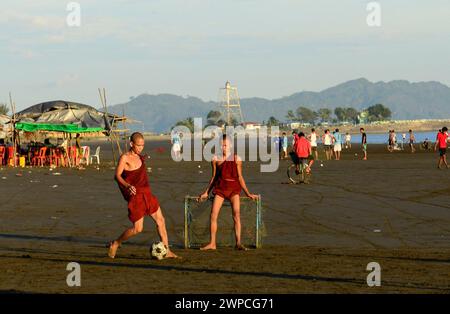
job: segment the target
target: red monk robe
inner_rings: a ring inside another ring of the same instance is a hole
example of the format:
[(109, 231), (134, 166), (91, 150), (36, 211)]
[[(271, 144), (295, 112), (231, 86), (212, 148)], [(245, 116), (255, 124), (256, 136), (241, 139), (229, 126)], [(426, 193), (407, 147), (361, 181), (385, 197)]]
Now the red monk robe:
[(152, 215), (158, 210), (160, 206), (157, 198), (152, 194), (146, 170), (145, 161), (145, 156), (140, 156), (142, 163), (141, 167), (132, 171), (123, 170), (122, 175), (121, 175), (124, 180), (136, 188), (136, 194), (132, 195), (126, 187), (119, 184), (119, 187), (124, 198), (128, 203), (128, 216), (130, 221), (134, 223), (146, 215)]

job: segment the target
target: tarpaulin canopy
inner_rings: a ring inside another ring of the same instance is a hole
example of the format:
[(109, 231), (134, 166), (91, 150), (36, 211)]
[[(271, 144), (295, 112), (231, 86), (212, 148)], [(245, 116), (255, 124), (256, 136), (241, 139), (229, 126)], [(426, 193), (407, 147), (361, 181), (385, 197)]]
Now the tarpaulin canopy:
[(16, 114), (16, 128), (30, 132), (37, 131), (50, 131), (76, 133), (77, 132), (94, 132), (105, 131), (110, 132), (115, 115), (107, 115), (90, 106), (72, 102), (59, 100), (41, 103), (30, 107)]
[(15, 126), (17, 130), (22, 130), (28, 132), (42, 131), (55, 132), (75, 133), (94, 132), (101, 132), (105, 130), (102, 128), (89, 128), (81, 127), (75, 124), (56, 124), (40, 123), (36, 123), (18, 122)]

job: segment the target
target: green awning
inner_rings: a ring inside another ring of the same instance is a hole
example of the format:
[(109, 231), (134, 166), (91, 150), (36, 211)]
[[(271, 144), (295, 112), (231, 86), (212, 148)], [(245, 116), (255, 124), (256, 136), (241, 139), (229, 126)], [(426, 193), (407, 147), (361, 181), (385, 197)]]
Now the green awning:
[(58, 124), (36, 123), (19, 122), (15, 124), (15, 128), (21, 130), (28, 132), (44, 131), (53, 132), (77, 133), (94, 132), (99, 132), (106, 131), (102, 128), (98, 127), (93, 128), (81, 127), (75, 124)]

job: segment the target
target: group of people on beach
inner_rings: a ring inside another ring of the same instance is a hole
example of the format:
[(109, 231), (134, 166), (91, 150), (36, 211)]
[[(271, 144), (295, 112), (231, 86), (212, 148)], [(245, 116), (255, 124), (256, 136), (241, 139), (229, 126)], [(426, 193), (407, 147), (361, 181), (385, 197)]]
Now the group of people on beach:
[[(352, 144), (351, 143), (351, 135), (347, 132), (344, 137), (337, 128), (332, 132), (328, 129), (324, 130), (324, 132), (321, 136), (317, 134), (315, 129), (313, 127), (310, 134), (306, 135), (302, 132), (295, 130), (292, 133), (293, 136), (292, 141), (292, 151), (295, 151), (297, 139), (303, 137), (309, 141), (311, 148), (311, 155), (310, 159), (315, 160), (319, 159), (318, 150), (318, 144), (320, 139), (323, 146), (326, 158), (326, 160), (330, 160), (334, 158), (336, 160), (340, 160), (343, 147), (346, 149), (350, 149)], [(283, 138), (285, 138), (281, 141), (283, 144), (283, 149), (281, 154), (281, 158), (283, 159), (287, 158), (287, 139), (285, 133), (283, 133)], [(363, 143), (361, 144), (366, 144), (366, 139), (363, 135)]]
[[(158, 233), (167, 250), (166, 258), (177, 258), (178, 256), (170, 250), (164, 216), (157, 198), (152, 193), (149, 183), (145, 165), (145, 158), (142, 154), (144, 147), (144, 137), (140, 132), (134, 132), (130, 138), (130, 149), (120, 157), (115, 173), (115, 178), (123, 196), (128, 203), (128, 216), (133, 226), (127, 229), (115, 240), (109, 243), (109, 257), (114, 258), (121, 243), (143, 231), (144, 221), (144, 216), (149, 215), (155, 221)], [(217, 221), (220, 210), (225, 200), (230, 200), (235, 228), (236, 250), (246, 250), (241, 241), (240, 202), (240, 194), (242, 189), (251, 200), (256, 200), (260, 197), (249, 192), (242, 173), (242, 159), (233, 151), (231, 138), (226, 134), (221, 139), (221, 153), (213, 157), (211, 164), (212, 168), (212, 175), (205, 190), (198, 197), (198, 201), (205, 201), (212, 191), (214, 197), (210, 217), (210, 242), (201, 248), (201, 250), (216, 250)], [(296, 155), (295, 159), (307, 166), (307, 172), (310, 172), (315, 159), (318, 159), (318, 139), (322, 140), (328, 161), (334, 155), (335, 160), (339, 160), (342, 147), (342, 137), (338, 128), (331, 134), (328, 128), (320, 138), (313, 127), (310, 134), (306, 135), (302, 132), (293, 131), (292, 154)], [(443, 127), (436, 136), (435, 151), (439, 150), (438, 168), (442, 169), (442, 164), (449, 168), (446, 158), (447, 145), (450, 140), (447, 127)], [(362, 159), (367, 161), (367, 135), (364, 128), (360, 128), (362, 150), (364, 154)], [(287, 136), (284, 132), (280, 140), (282, 159), (287, 157)], [(351, 147), (351, 138), (347, 132), (345, 139), (345, 148)], [(414, 144), (414, 134), (410, 129), (410, 145)], [(171, 144), (179, 144), (177, 139)], [(395, 136), (389, 139), (394, 141)], [(390, 130), (391, 134), (396, 132)]]
[[(404, 144), (406, 144), (406, 133), (403, 133), (402, 136), (401, 147), (399, 147), (398, 143), (397, 136), (394, 129), (391, 130), (389, 130), (388, 141), (388, 149), (391, 153), (392, 152), (396, 150), (404, 150)], [(410, 149), (411, 153), (415, 153), (416, 150), (414, 145), (416, 141), (415, 136), (411, 128), (408, 132), (409, 136), (408, 142)]]

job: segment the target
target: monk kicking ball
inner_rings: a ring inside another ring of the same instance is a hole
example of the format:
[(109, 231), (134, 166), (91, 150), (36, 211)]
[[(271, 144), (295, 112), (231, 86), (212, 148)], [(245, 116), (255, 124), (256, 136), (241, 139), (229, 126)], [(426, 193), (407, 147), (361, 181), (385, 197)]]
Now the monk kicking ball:
[(128, 216), (133, 226), (122, 233), (118, 239), (110, 242), (108, 256), (114, 258), (117, 250), (122, 242), (125, 241), (143, 231), (144, 219), (145, 215), (151, 216), (156, 223), (159, 236), (161, 240), (167, 249), (167, 253), (165, 258), (178, 258), (169, 248), (168, 239), (164, 217), (157, 198), (152, 194), (147, 175), (145, 164), (145, 157), (141, 155), (144, 148), (144, 137), (140, 132), (134, 132), (130, 138), (130, 150), (121, 156), (116, 170), (115, 177), (123, 196), (128, 203)]

